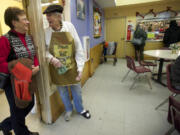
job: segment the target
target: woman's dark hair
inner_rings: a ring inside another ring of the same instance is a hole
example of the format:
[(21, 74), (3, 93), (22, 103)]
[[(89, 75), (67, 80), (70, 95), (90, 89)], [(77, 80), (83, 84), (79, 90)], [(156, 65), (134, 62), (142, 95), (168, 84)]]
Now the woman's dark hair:
[(171, 20), (170, 23), (170, 27), (177, 27), (178, 26), (176, 20)]
[(4, 18), (6, 25), (7, 25), (12, 29), (14, 29), (14, 27), (12, 23), (13, 19), (15, 21), (19, 21), (18, 15), (19, 16), (20, 15), (24, 15), (25, 13), (25, 11), (17, 7), (10, 7), (6, 9), (4, 14)]
[(139, 32), (141, 28), (140, 27), (140, 26), (139, 22), (136, 26), (136, 29), (134, 33), (136, 36), (138, 32), (139, 34)]

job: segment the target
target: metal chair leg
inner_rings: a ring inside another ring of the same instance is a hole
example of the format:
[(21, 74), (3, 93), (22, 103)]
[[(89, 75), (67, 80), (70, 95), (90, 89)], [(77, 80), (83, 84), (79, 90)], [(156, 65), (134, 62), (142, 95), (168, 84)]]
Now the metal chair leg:
[(148, 83), (150, 87), (151, 90), (152, 88), (151, 81), (149, 77), (147, 76), (149, 75), (145, 75), (148, 81)]
[(173, 125), (165, 134), (166, 135), (171, 135), (174, 131), (175, 129)]
[(114, 65), (115, 66), (117, 62), (117, 58), (114, 58), (113, 66)]
[(121, 81), (122, 82), (125, 80), (131, 70), (129, 70), (126, 74)]
[[(158, 105), (155, 109), (156, 110), (161, 106), (165, 104), (165, 103), (169, 101), (169, 98), (168, 98), (166, 99), (162, 102), (162, 103)], [(174, 93), (170, 96), (176, 97), (177, 95), (178, 94)]]
[(132, 89), (135, 84), (137, 80), (136, 78), (140, 75), (138, 74), (137, 74), (134, 79), (134, 81), (130, 88), (130, 91)]
[(166, 99), (155, 108), (155, 110), (156, 110), (167, 102), (168, 102), (169, 98)]
[[(152, 74), (155, 73), (155, 72), (157, 68), (157, 66), (153, 66), (153, 68), (151, 72)], [(155, 60), (154, 63), (158, 65), (157, 60)]]

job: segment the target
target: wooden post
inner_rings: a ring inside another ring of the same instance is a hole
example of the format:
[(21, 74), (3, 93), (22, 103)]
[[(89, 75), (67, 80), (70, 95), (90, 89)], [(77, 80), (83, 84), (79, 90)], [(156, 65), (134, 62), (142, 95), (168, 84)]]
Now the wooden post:
[(71, 13), (70, 6), (70, 0), (62, 0), (65, 1), (61, 3), (63, 4), (64, 2), (64, 11), (63, 12), (64, 20), (67, 21), (71, 22), (71, 15), (70, 11)]
[(28, 16), (28, 18), (30, 22), (30, 32), (33, 38), (34, 42), (37, 47), (37, 50), (40, 67), (40, 71), (37, 77), (38, 90), (39, 94), (40, 103), (41, 113), (42, 120), (46, 123), (52, 123), (51, 109), (50, 102), (50, 87), (49, 83), (48, 66), (45, 57), (45, 41), (43, 25), (43, 19), (42, 14), (41, 1), (39, 0), (23, 0), (24, 8), (25, 6)]

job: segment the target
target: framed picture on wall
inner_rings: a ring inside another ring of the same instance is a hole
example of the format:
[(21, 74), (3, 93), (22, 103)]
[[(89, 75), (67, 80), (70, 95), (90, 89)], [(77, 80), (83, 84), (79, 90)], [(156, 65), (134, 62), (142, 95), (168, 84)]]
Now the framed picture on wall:
[(80, 19), (84, 20), (85, 18), (85, 5), (84, 0), (76, 0), (77, 10), (77, 17)]
[(94, 8), (93, 16), (94, 20), (94, 38), (99, 38), (101, 36), (102, 26), (101, 18), (101, 14), (99, 10), (100, 9)]

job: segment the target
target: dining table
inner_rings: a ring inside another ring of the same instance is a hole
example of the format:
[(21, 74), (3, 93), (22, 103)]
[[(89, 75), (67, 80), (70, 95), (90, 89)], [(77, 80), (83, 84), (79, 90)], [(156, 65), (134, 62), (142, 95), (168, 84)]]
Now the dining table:
[(160, 63), (159, 61), (159, 66), (157, 75), (157, 79), (156, 79), (153, 77), (152, 79), (154, 80), (158, 83), (164, 86), (165, 86), (167, 85), (163, 83), (161, 79), (162, 75), (163, 64), (165, 60), (176, 60), (176, 58), (180, 55), (180, 51), (178, 50), (177, 49), (176, 53), (172, 53), (172, 50), (165, 50), (161, 49), (163, 50), (148, 50), (144, 51), (144, 54), (150, 56), (154, 57), (158, 59), (159, 59)]

